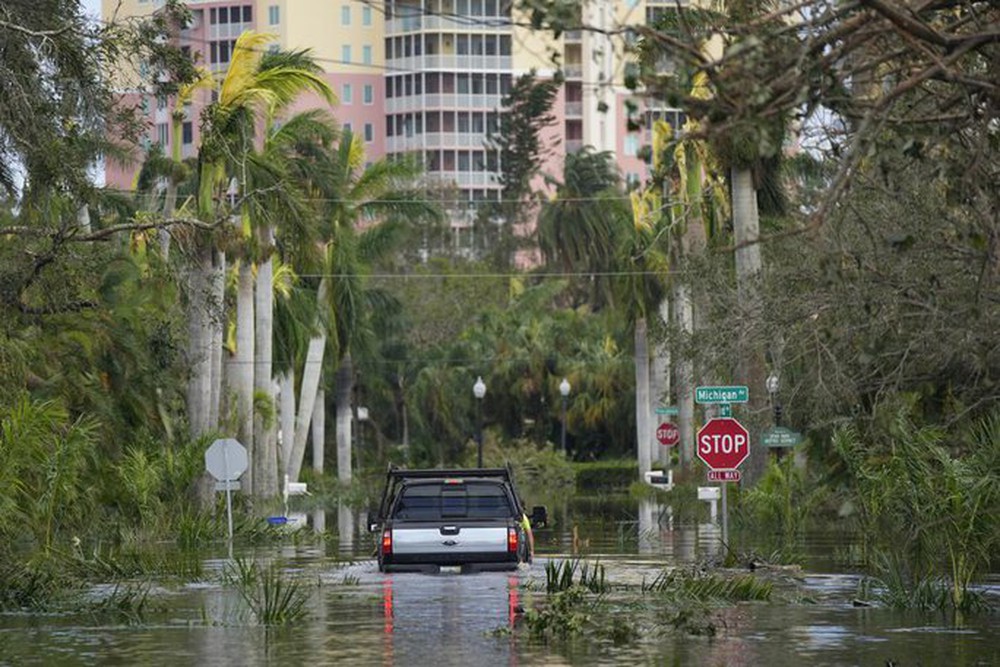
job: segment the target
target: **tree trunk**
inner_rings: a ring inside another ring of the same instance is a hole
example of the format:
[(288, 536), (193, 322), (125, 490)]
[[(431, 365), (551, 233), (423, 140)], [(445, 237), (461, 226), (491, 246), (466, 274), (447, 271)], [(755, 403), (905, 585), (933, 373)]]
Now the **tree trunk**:
[(312, 469), (321, 475), (324, 471), (325, 457), (325, 394), (324, 390), (320, 389), (317, 394), (312, 420), (312, 428), (311, 432), (312, 446)]
[[(759, 242), (759, 222), (756, 193), (751, 170), (735, 168), (731, 169), (732, 187), (734, 238), (736, 245), (735, 258), (737, 285), (741, 314), (749, 331), (759, 330), (762, 314), (760, 287), (762, 261)], [(752, 337), (740, 337), (742, 348), (739, 355), (740, 379), (749, 387), (751, 420), (747, 426), (752, 432), (757, 431), (754, 416), (766, 411), (764, 383), (765, 372), (762, 346)], [(755, 483), (763, 472), (767, 459), (767, 450), (751, 440), (751, 449), (746, 471), (749, 484)]]
[(321, 333), (310, 340), (304, 365), (301, 388), (299, 394), (299, 404), (295, 424), (293, 444), (290, 452), (287, 472), (290, 481), (294, 482), (298, 480), (302, 465), (311, 420), (320, 383), (323, 360), (326, 346), (326, 333)]
[[(276, 408), (275, 382), (273, 376), (273, 330), (274, 316), (273, 257), (271, 250), (273, 239), (273, 230), (268, 226), (260, 231), (264, 258), (258, 266), (255, 297), (255, 321), (254, 389), (267, 397), (271, 406)], [(257, 470), (257, 496), (263, 498), (273, 497), (280, 491), (279, 479), (285, 470), (284, 465), (279, 466), (279, 457), (284, 462), (277, 449), (277, 421), (273, 419), (266, 424), (259, 420), (255, 424), (254, 438), (260, 464)]]
[(210, 398), (208, 424), (210, 430), (217, 430), (219, 423), (219, 413), (221, 397), (222, 377), (222, 352), (225, 339), (225, 288), (226, 254), (221, 251), (214, 251), (213, 256), (213, 263), (211, 285), (211, 307), (209, 323), (211, 341), (210, 358)]
[(650, 444), (652, 440), (651, 429), (649, 390), (649, 360), (647, 330), (647, 323), (645, 318), (638, 318), (635, 324), (634, 340), (635, 348), (636, 410), (637, 446), (640, 480), (645, 480), (645, 475), (651, 468)]
[(197, 439), (210, 431), (211, 378), (212, 330), (210, 323), (212, 314), (211, 301), (211, 291), (213, 271), (212, 250), (206, 247), (198, 250), (188, 274), (187, 293), (188, 343), (188, 363), (190, 370), (187, 389), (186, 400), (190, 434), (193, 439)]
[[(671, 405), (671, 354), (668, 341), (665, 339), (656, 345), (652, 363), (651, 392), (650, 398), (654, 425), (658, 418), (655, 411), (656, 407)], [(658, 462), (665, 467), (669, 465), (670, 459), (670, 448), (659, 446), (654, 440), (653, 446), (655, 450), (653, 457), (653, 462)], [(670, 324), (670, 298), (663, 298), (659, 308), (659, 315), (661, 322), (665, 325)]]
[(685, 350), (679, 357), (676, 364), (677, 373), (676, 377), (678, 402), (678, 425), (680, 441), (681, 466), (683, 470), (691, 470), (694, 459), (695, 434), (694, 429), (694, 376), (692, 356), (690, 350), (693, 334), (693, 312), (690, 288), (684, 277), (674, 284), (674, 311), (677, 327), (681, 334), (681, 348)]
[(294, 372), (290, 370), (282, 374), (280, 380), (280, 425), (281, 435), (280, 470), (283, 475), (288, 471), (295, 434), (295, 397), (294, 393), (295, 377)]
[(353, 391), (353, 366), (350, 354), (346, 354), (342, 360), (336, 375), (336, 435), (338, 470), (338, 480), (343, 484), (350, 483), (352, 477), (351, 464), (352, 423), (353, 417), (351, 399)]
[(251, 465), (245, 477), (247, 492), (257, 496), (257, 488), (262, 480), (258, 463), (263, 454), (255, 447), (254, 430), (254, 283), (252, 267), (245, 258), (239, 265), (236, 310), (236, 351), (229, 366), (228, 379), (230, 387), (235, 396), (237, 438), (247, 450)]

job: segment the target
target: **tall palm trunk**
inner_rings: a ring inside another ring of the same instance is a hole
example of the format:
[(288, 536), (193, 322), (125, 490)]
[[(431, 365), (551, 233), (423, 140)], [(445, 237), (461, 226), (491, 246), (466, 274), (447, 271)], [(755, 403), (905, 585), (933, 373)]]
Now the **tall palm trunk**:
[[(669, 404), (671, 400), (671, 353), (668, 341), (664, 340), (656, 345), (652, 361), (652, 373), (650, 382), (651, 390), (650, 397), (654, 426), (657, 419), (655, 409), (661, 404)], [(669, 448), (659, 446), (654, 442), (653, 463), (658, 462), (662, 465), (669, 465)], [(669, 324), (671, 307), (669, 296), (661, 301), (659, 308), (659, 316), (662, 324)]]
[(209, 432), (210, 428), (211, 379), (212, 329), (210, 322), (212, 315), (211, 301), (212, 285), (213, 255), (211, 248), (202, 247), (197, 250), (193, 265), (188, 273), (188, 335), (189, 339), (188, 360), (190, 367), (186, 398), (190, 434), (192, 438), (198, 438)]
[[(733, 167), (731, 171), (732, 187), (734, 239), (736, 244), (735, 258), (737, 287), (741, 310), (747, 322), (746, 328), (751, 331), (756, 330), (762, 316), (760, 285), (762, 265), (759, 242), (759, 221), (756, 191), (750, 169)], [(748, 385), (751, 399), (750, 408), (753, 413), (759, 413), (766, 405), (763, 400), (765, 371), (762, 346), (752, 338), (741, 338), (741, 348), (739, 358), (741, 379)], [(751, 484), (763, 473), (767, 458), (767, 451), (758, 444), (751, 441), (751, 450), (747, 474)]]
[[(253, 386), (256, 392), (265, 396), (273, 407), (276, 402), (273, 374), (273, 337), (274, 315), (273, 260), (271, 249), (273, 242), (273, 230), (268, 226), (260, 231), (261, 244), (265, 259), (258, 265), (255, 299), (255, 333), (256, 337)], [(277, 451), (277, 427), (274, 419), (267, 422), (257, 419), (254, 425), (254, 442), (257, 453), (257, 463), (255, 467), (256, 493), (259, 498), (275, 497), (279, 490), (279, 455)]]
[(281, 374), (280, 380), (280, 423), (281, 439), (280, 464), (279, 470), (288, 471), (295, 434), (295, 397), (294, 393), (295, 379), (294, 373), (291, 369)]
[(231, 362), (228, 366), (228, 381), (235, 398), (237, 432), (236, 437), (247, 449), (249, 460), (253, 462), (245, 480), (249, 493), (255, 493), (261, 478), (256, 463), (260, 455), (254, 441), (254, 359), (255, 351), (254, 328), (254, 280), (252, 268), (249, 261), (245, 259), (239, 264), (236, 309), (236, 351)]
[(352, 477), (351, 464), (352, 420), (353, 416), (351, 400), (353, 391), (353, 366), (350, 354), (346, 354), (343, 358), (336, 374), (336, 434), (338, 473), (338, 480), (345, 485), (350, 482)]
[(634, 354), (636, 391), (636, 418), (637, 446), (640, 480), (645, 480), (645, 473), (651, 469), (651, 434), (649, 369), (650, 365), (648, 345), (647, 322), (645, 318), (638, 318), (635, 323), (634, 342), (635, 350)]
[(222, 355), (225, 339), (225, 288), (226, 256), (223, 251), (215, 250), (213, 254), (213, 259), (210, 300), (211, 308), (209, 320), (210, 337), (211, 341), (209, 377), (210, 387), (210, 396), (208, 421), (209, 429), (213, 430), (218, 427), (222, 390)]
[(312, 466), (314, 471), (320, 474), (324, 473), (325, 457), (326, 424), (325, 415), (325, 392), (321, 388), (317, 393), (317, 398), (314, 409), (312, 421), (311, 439), (312, 445)]
[[(297, 481), (300, 474), (311, 421), (319, 388), (327, 340), (326, 331), (322, 323), (317, 322), (318, 333), (313, 336), (309, 343), (304, 364), (293, 442), (289, 455), (287, 471), (290, 481)], [(330, 286), (328, 279), (324, 278), (320, 283), (317, 294), (318, 309), (321, 310), (326, 307)]]

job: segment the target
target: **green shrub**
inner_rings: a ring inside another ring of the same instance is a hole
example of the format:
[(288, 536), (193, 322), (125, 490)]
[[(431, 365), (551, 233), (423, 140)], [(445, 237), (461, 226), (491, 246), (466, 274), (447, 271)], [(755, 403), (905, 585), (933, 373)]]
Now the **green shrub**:
[(576, 489), (581, 492), (590, 493), (597, 491), (606, 491), (625, 492), (639, 476), (637, 462), (633, 460), (612, 460), (610, 461), (598, 461), (573, 464), (576, 481)]

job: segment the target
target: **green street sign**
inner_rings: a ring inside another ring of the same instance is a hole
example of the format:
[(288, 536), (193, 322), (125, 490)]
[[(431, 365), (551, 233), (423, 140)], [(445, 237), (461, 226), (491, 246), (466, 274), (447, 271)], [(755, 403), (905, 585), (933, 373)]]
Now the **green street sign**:
[(761, 439), (763, 446), (776, 448), (785, 447), (793, 447), (801, 443), (804, 440), (802, 434), (785, 427), (773, 427), (763, 431)]
[(732, 417), (732, 407), (730, 403), (719, 403), (718, 406), (718, 417)]
[(748, 402), (748, 386), (702, 386), (696, 388), (695, 397), (695, 401), (700, 404), (727, 403), (744, 403)]
[(658, 415), (679, 415), (679, 408), (674, 406), (666, 406), (664, 407), (659, 407), (655, 408), (655, 413)]

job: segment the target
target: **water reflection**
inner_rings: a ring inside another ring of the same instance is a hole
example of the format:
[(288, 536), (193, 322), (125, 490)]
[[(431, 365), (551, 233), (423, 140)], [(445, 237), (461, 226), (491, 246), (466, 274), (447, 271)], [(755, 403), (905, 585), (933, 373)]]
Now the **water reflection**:
[(470, 664), (518, 664), (514, 628), (522, 613), (522, 582), (519, 576), (496, 573), (464, 575), (446, 570), (437, 575), (402, 573), (387, 575), (381, 585), (383, 624), (383, 640), (382, 665), (394, 665), (396, 656), (401, 656), (401, 664), (441, 663), (443, 655), (464, 655)]
[(357, 513), (344, 502), (339, 500), (337, 505), (339, 549), (341, 554), (349, 555), (353, 553), (354, 549), (354, 532), (356, 521)]

